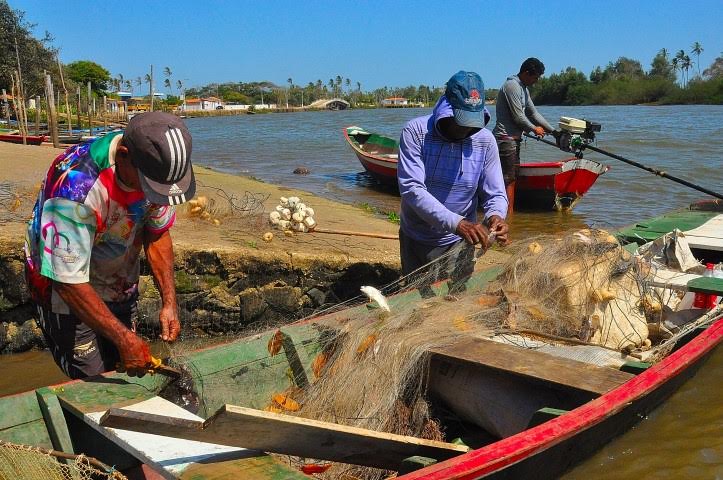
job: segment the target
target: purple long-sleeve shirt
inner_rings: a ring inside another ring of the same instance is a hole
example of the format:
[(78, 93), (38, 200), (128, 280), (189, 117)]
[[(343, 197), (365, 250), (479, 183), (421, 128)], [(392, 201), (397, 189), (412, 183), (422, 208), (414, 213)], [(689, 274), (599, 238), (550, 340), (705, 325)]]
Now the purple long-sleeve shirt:
[(463, 219), (473, 222), (477, 222), (477, 208), (481, 204), (485, 220), (495, 214), (505, 219), (508, 206), (497, 145), (491, 132), (485, 128), (463, 141), (452, 142), (444, 138), (436, 128), (436, 122), (442, 118), (453, 116), (452, 107), (443, 95), (434, 109), (432, 115), (416, 118), (407, 123), (401, 134), (398, 167), (398, 180), (401, 197), (401, 229), (410, 238), (423, 244), (435, 246), (443, 246), (458, 242), (462, 238), (455, 233), (458, 223)]

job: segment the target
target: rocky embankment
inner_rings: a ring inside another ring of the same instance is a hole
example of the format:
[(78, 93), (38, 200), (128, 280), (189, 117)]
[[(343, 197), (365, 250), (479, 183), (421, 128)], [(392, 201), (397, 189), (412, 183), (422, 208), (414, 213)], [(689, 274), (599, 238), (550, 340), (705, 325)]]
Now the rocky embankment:
[[(340, 257), (278, 252), (259, 251), (252, 248), (224, 249), (198, 249), (177, 246), (175, 276), (182, 325), (185, 336), (218, 335), (243, 331), (252, 325), (285, 322), (301, 318), (329, 305), (357, 296), (361, 285), (383, 285), (397, 279), (399, 274), (396, 263), (372, 263), (346, 260)], [(24, 281), (22, 241), (2, 239), (0, 243), (0, 353), (14, 353), (44, 346), (42, 335), (34, 320), (34, 313)], [(139, 331), (148, 336), (157, 336), (157, 314), (160, 303), (158, 293), (150, 276), (142, 276), (141, 281), (141, 296), (139, 304)], [(150, 271), (146, 265), (142, 265), (142, 271)]]

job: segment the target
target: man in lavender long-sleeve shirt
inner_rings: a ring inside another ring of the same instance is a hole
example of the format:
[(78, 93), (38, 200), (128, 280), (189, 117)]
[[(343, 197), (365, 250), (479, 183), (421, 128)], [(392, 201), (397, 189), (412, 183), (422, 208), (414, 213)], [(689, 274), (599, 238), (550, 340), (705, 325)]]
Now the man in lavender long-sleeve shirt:
[[(407, 123), (401, 135), (398, 168), (398, 180), (401, 197), (400, 251), (403, 275), (408, 275), (443, 255), (448, 261), (435, 264), (435, 274), (433, 280), (451, 277), (453, 282), (449, 287), (461, 287), (473, 269), (473, 245), (479, 243), (486, 249), (490, 246), (490, 232), (494, 232), (498, 241), (504, 244), (507, 240), (508, 225), (504, 222), (508, 206), (496, 142), (491, 132), (483, 128), (490, 119), (484, 107), (484, 84), (477, 73), (460, 71), (449, 80), (444, 96), (440, 98), (431, 115), (414, 119)], [(484, 224), (477, 222), (477, 210), (480, 205), (484, 213)]]

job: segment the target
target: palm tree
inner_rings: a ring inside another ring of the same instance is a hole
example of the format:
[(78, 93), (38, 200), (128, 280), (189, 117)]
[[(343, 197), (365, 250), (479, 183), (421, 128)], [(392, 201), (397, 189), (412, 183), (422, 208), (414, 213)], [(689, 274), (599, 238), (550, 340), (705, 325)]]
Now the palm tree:
[(676, 57), (674, 57), (671, 62), (671, 65), (674, 71), (676, 78), (677, 80), (677, 71), (679, 67), (679, 59)]
[(287, 80), (288, 85), (289, 83), (289, 88), (286, 93), (286, 107), (288, 110), (289, 106), (289, 95), (293, 87), (293, 80), (290, 76)]
[(144, 76), (144, 82), (148, 84), (149, 86), (149, 97), (151, 97), (151, 102), (152, 100), (152, 91), (151, 86), (152, 78), (149, 72)]
[(351, 91), (351, 81), (348, 77), (347, 79), (346, 77), (345, 82), (347, 89), (347, 95), (350, 95)]
[(143, 82), (141, 77), (139, 75), (135, 80), (135, 82), (136, 86), (140, 88), (141, 87)]
[(689, 70), (692, 66), (693, 65), (691, 60), (689, 56), (685, 54), (682, 67), (685, 70), (686, 74), (686, 83), (688, 82), (689, 76), (688, 72)]
[(329, 85), (329, 90), (332, 94), (333, 95), (335, 91), (334, 88), (334, 81), (331, 77), (329, 80), (328, 87)]
[(335, 96), (340, 96), (340, 87), (342, 83), (342, 77), (339, 75), (337, 75), (336, 78), (335, 83), (337, 95)]
[(165, 68), (164, 66), (163, 74), (166, 78), (163, 85), (169, 88), (169, 93), (172, 93), (171, 89), (172, 87), (171, 79), (172, 73), (171, 69), (167, 66)]
[(697, 55), (697, 64), (698, 76), (700, 76), (700, 66), (699, 59), (700, 55), (703, 51), (703, 47), (700, 43), (696, 41), (692, 46), (691, 54), (692, 53), (693, 53)]
[(125, 80), (125, 88), (130, 91), (132, 92), (132, 81), (130, 80)]
[(678, 61), (678, 65), (681, 71), (681, 76), (683, 87), (684, 89), (686, 84), (685, 80), (685, 77), (683, 73), (684, 69), (683, 65), (686, 54), (684, 50), (681, 49), (676, 53), (676, 57), (675, 57)]
[(118, 76), (117, 81), (118, 79), (116, 86), (117, 84), (117, 88), (119, 91), (122, 87), (124, 83), (124, 78), (123, 74), (119, 73)]
[(666, 48), (662, 48), (659, 52), (660, 56), (661, 54), (665, 60), (668, 60), (668, 57), (669, 53)]

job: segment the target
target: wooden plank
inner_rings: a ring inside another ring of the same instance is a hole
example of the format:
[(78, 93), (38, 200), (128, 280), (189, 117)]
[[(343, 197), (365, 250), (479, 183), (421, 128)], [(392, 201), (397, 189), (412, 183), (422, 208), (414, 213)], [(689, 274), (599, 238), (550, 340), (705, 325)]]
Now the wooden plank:
[(73, 447), (69, 431), (59, 402), (57, 397), (53, 391), (47, 387), (44, 387), (36, 390), (37, 400), (45, 422), (48, 433), (54, 449), (60, 451), (71, 454), (75, 453)]
[(413, 456), (431, 457), (439, 460), (447, 459), (468, 451), (468, 447), (464, 446), (369, 430), (229, 405), (225, 405), (213, 416), (204, 422), (183, 418), (141, 413), (120, 409), (111, 409), (102, 417), (100, 425), (142, 432), (152, 432), (166, 436), (259, 450), (263, 451), (394, 470), (398, 468), (404, 459)]
[(689, 291), (711, 294), (723, 296), (723, 279), (719, 278), (705, 277), (699, 277), (689, 281), (687, 285)]
[[(305, 478), (301, 473), (287, 468), (262, 452), (235, 447), (169, 437), (156, 434), (161, 432), (145, 433), (104, 427), (100, 426), (100, 421), (105, 411), (85, 413), (82, 420), (116, 445), (153, 469), (166, 478), (214, 478), (219, 471), (236, 471), (232, 478), (245, 479), (267, 478), (262, 472), (269, 473), (268, 478), (275, 478), (271, 473), (284, 472), (278, 478), (298, 479)], [(203, 422), (203, 419), (160, 397), (154, 397), (118, 410), (133, 412), (137, 414), (159, 413), (188, 421)]]
[(535, 379), (540, 381), (595, 394), (601, 395), (623, 384), (635, 376), (614, 369), (554, 356), (546, 353), (477, 338), (465, 338), (451, 345), (432, 349), (431, 354), (450, 360), (470, 363), (515, 375)]
[(708, 250), (723, 251), (723, 238), (719, 238), (695, 235), (690, 235), (686, 233), (686, 240), (688, 241), (688, 245), (692, 248), (703, 250)]
[(652, 279), (648, 280), (651, 286), (660, 287), (678, 290), (723, 295), (723, 279), (718, 278), (706, 277), (695, 274), (689, 274), (663, 269), (658, 269)]

